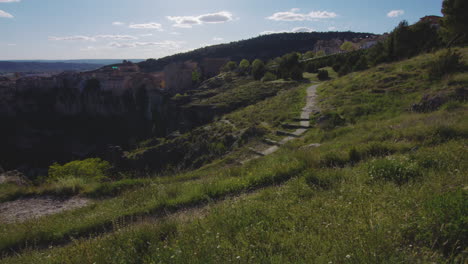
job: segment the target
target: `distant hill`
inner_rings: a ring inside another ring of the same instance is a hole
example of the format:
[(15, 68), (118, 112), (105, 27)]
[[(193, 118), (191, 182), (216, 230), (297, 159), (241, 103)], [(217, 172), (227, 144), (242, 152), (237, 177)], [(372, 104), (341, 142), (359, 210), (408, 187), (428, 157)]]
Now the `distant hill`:
[(258, 58), (265, 60), (271, 59), (294, 51), (301, 52), (305, 52), (313, 49), (317, 41), (322, 40), (340, 39), (341, 40), (351, 40), (357, 38), (364, 38), (376, 35), (369, 33), (343, 32), (314, 32), (310, 33), (283, 33), (264, 35), (249, 39), (229, 43), (210, 46), (183, 53), (173, 55), (158, 59), (149, 59), (138, 64), (144, 71), (157, 71), (161, 70), (167, 65), (173, 62), (178, 62), (190, 60), (196, 61), (200, 61), (204, 58), (228, 58), (235, 61), (239, 61), (244, 58), (251, 60)]
[[(85, 71), (94, 70), (107, 65), (121, 63), (123, 60), (115, 59), (82, 59), (78, 60), (22, 60), (0, 61), (0, 72), (8, 73), (15, 72), (49, 72), (72, 71)], [(145, 61), (141, 59), (132, 59), (128, 61), (131, 61), (135, 63)]]
[(73, 71), (87, 71), (96, 69), (105, 65), (103, 64), (79, 63), (52, 62), (20, 62), (4, 61), (0, 61), (0, 72), (8, 73), (17, 72), (50, 72)]

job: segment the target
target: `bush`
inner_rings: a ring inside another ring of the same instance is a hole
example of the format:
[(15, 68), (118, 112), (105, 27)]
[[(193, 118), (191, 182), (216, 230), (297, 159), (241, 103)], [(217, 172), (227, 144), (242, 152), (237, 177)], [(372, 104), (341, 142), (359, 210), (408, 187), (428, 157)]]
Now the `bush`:
[(321, 166), (332, 168), (340, 167), (344, 167), (346, 165), (347, 161), (347, 159), (341, 156), (336, 153), (332, 152), (327, 152), (323, 157), (320, 162), (323, 165)]
[(338, 126), (343, 126), (346, 122), (346, 120), (340, 116), (341, 115), (334, 111), (328, 111), (323, 114), (316, 120), (320, 127), (324, 129), (332, 129)]
[(237, 63), (233, 61), (230, 61), (226, 63), (221, 69), (221, 71), (226, 72), (233, 71), (237, 69)]
[(332, 188), (338, 184), (341, 181), (342, 177), (336, 170), (329, 170), (325, 171), (319, 171), (321, 172), (310, 171), (306, 173), (305, 178), (306, 183), (311, 187), (314, 187), (322, 189), (328, 190)]
[(416, 162), (410, 161), (408, 157), (402, 156), (392, 156), (381, 159), (375, 160), (371, 162), (368, 168), (368, 173), (370, 177), (374, 180), (382, 180), (391, 181), (399, 185), (401, 185), (421, 175), (419, 167)]
[(318, 76), (318, 79), (323, 81), (324, 80), (328, 80), (329, 78), (329, 74), (327, 70), (319, 70), (318, 73), (317, 78)]
[(277, 79), (277, 76), (274, 74), (270, 72), (269, 72), (265, 73), (265, 74), (261, 80), (263, 82), (268, 82), (273, 81)]
[(257, 59), (253, 61), (252, 66), (252, 74), (255, 80), (260, 80), (265, 73), (266, 69), (265, 65), (262, 60)]
[(97, 158), (89, 158), (89, 159), (73, 161), (66, 164), (62, 165), (55, 163), (49, 167), (49, 179), (53, 181), (62, 181), (66, 178), (80, 178), (91, 181), (101, 181), (107, 178), (107, 174), (111, 167), (110, 163)]
[(461, 67), (461, 56), (459, 53), (451, 51), (452, 50), (447, 50), (438, 57), (431, 65), (429, 69), (429, 74), (430, 78), (434, 79), (438, 79), (447, 74), (451, 73), (455, 71)]
[(353, 148), (349, 150), (348, 157), (349, 155), (349, 161), (352, 163), (350, 164), (355, 164), (362, 160), (361, 152), (360, 154), (353, 146)]

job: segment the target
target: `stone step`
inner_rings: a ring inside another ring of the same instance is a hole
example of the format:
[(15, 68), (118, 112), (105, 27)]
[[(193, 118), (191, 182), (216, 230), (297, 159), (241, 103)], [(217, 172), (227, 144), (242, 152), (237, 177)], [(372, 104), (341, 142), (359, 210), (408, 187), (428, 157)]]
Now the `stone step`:
[(288, 132), (277, 130), (276, 133), (277, 135), (284, 136), (294, 137), (298, 137), (298, 135), (296, 135), (290, 132)]
[(249, 148), (251, 147), (247, 148), (249, 149), (249, 151), (256, 155), (261, 156), (265, 156), (265, 154), (261, 153), (263, 152), (258, 151), (253, 148)]
[(266, 144), (274, 146), (276, 146), (280, 145), (280, 143), (276, 141), (266, 138), (265, 137), (262, 141)]
[(308, 118), (294, 118), (293, 121), (301, 122), (302, 121), (310, 121), (310, 119)]
[(301, 128), (306, 129), (310, 128), (310, 126), (306, 126), (295, 124), (284, 124), (280, 125), (284, 128), (289, 129), (299, 129)]

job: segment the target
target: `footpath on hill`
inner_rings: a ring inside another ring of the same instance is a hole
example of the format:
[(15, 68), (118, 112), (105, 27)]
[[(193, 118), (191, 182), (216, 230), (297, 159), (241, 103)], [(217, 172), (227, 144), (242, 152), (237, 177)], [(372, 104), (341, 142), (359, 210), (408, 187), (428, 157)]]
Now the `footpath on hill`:
[(303, 135), (310, 127), (310, 118), (311, 114), (318, 111), (318, 107), (316, 105), (316, 91), (319, 85), (320, 84), (314, 84), (307, 88), (306, 104), (301, 113), (299, 118), (295, 119), (300, 122), (298, 125), (292, 124), (285, 124), (286, 127), (292, 128), (296, 128), (296, 130), (292, 132), (277, 131), (277, 134), (286, 136), (282, 140), (278, 141), (274, 141), (269, 139), (264, 139), (265, 144), (273, 145), (265, 149), (250, 149), (254, 156), (253, 157), (241, 162), (243, 164), (249, 161), (260, 157), (269, 155), (275, 152), (283, 145), (290, 141)]

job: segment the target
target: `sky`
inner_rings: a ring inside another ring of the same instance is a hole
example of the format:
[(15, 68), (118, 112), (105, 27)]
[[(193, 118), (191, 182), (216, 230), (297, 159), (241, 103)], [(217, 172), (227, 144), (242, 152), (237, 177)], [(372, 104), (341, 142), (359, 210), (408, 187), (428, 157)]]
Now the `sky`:
[(54, 60), (77, 59), (136, 59), (157, 58), (206, 46), (251, 38), (259, 35), (277, 32), (340, 31), (349, 31), (379, 33), (390, 32), (400, 21), (407, 20), (410, 24), (416, 22), (425, 15), (441, 15), (442, 0), (264, 0), (75, 0), (0, 0), (0, 60), (28, 60), (47, 59)]

